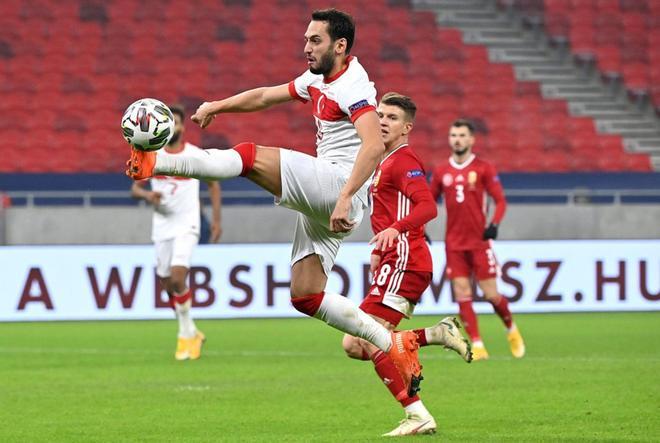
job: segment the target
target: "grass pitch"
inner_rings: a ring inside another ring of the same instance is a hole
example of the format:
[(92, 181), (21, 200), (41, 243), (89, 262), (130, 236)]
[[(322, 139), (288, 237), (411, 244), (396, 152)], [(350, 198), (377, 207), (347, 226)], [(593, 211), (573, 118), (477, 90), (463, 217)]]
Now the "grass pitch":
[[(0, 442), (11, 441), (147, 441), (301, 441), (382, 441), (379, 435), (395, 427), (404, 414), (374, 374), (371, 363), (348, 360), (340, 349), (341, 334), (311, 319), (197, 321), (209, 340), (200, 361), (179, 363), (173, 360), (176, 321), (31, 323), (0, 324)], [(491, 315), (480, 315), (482, 334), (492, 359), (467, 365), (455, 355), (432, 346), (421, 350), (425, 378), (421, 397), (438, 422), (438, 434), (414, 439), (464, 441), (660, 441), (660, 313), (597, 313), (587, 314), (517, 315), (517, 321), (527, 342), (528, 354), (523, 360), (511, 359), (500, 320)], [(437, 317), (419, 317), (402, 326), (415, 327), (436, 323)]]

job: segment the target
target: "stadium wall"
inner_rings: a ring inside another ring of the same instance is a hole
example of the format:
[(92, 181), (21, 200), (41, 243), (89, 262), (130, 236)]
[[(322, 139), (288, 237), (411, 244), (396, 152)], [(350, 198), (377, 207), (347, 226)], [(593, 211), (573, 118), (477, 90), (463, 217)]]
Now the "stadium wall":
[[(6, 209), (5, 230), (0, 236), (9, 245), (80, 244), (146, 244), (150, 242), (151, 212), (149, 207), (123, 206), (99, 207), (14, 207)], [(500, 230), (500, 240), (614, 239), (633, 239), (660, 238), (660, 205), (600, 205), (510, 204)], [(262, 205), (256, 206), (231, 205), (223, 207), (223, 243), (254, 243), (289, 242), (292, 237), (296, 213), (283, 208)], [(445, 216), (442, 206), (439, 215), (426, 230), (434, 241), (443, 239)], [(371, 237), (370, 225), (366, 219), (351, 237), (350, 241), (368, 241)]]
[[(173, 314), (155, 277), (153, 246), (145, 245), (109, 245), (105, 246), (11, 246), (0, 248), (0, 279), (3, 283), (0, 292), (0, 321), (87, 320), (151, 319), (172, 318)], [(660, 311), (660, 240), (611, 240), (603, 241), (501, 241), (494, 245), (501, 268), (501, 292), (509, 298), (514, 312), (635, 311)], [(290, 248), (288, 244), (224, 244), (199, 246), (192, 260), (190, 286), (193, 290), (193, 308), (198, 318), (300, 317), (289, 302), (290, 269), (289, 264)], [(369, 258), (371, 247), (363, 242), (346, 244), (340, 251), (335, 267), (329, 276), (328, 288), (359, 303), (370, 286)], [(456, 311), (449, 283), (444, 276), (445, 262), (442, 242), (432, 244), (434, 274), (432, 282), (416, 308), (416, 314), (437, 315)], [(474, 308), (479, 312), (492, 312), (492, 307), (479, 298)]]

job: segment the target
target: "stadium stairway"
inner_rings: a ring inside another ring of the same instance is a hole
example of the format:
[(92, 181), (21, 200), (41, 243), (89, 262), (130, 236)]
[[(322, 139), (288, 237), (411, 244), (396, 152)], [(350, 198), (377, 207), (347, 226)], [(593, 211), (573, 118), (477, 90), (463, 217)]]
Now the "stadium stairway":
[(584, 117), (592, 118), (599, 134), (603, 134), (622, 137), (625, 151), (650, 155), (653, 169), (660, 170), (660, 120), (649, 110), (645, 110), (630, 102), (625, 92), (616, 91), (594, 71), (580, 66), (569, 56), (565, 47), (553, 47), (550, 39), (537, 24), (533, 23), (514, 6), (518, 3), (512, 0), (413, 0), (414, 9), (434, 11), (437, 15), (437, 21), (440, 26), (459, 29), (463, 35), (463, 43), (487, 46), (490, 62), (513, 64), (516, 78), (519, 82), (539, 82), (542, 95), (546, 100), (563, 99), (567, 101), (570, 115), (577, 118)]

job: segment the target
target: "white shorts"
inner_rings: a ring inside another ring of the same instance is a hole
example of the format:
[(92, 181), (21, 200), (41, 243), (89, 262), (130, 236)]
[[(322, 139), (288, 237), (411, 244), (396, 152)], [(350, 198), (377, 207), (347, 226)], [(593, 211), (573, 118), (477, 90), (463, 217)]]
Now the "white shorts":
[(186, 233), (170, 239), (155, 242), (157, 266), (156, 272), (159, 277), (164, 278), (171, 276), (171, 267), (176, 266), (181, 266), (189, 268), (194, 247), (198, 244), (199, 236), (192, 233)]
[[(309, 155), (286, 149), (280, 149), (280, 156), (282, 195), (281, 199), (276, 199), (276, 204), (295, 210), (299, 213), (297, 220), (292, 248), (291, 265), (311, 254), (318, 254), (326, 274), (330, 273), (343, 238), (351, 233), (335, 233), (330, 230), (329, 221), (340, 192), (347, 180), (351, 171), (344, 166), (332, 161), (313, 157)], [(366, 185), (353, 197), (350, 218), (356, 222), (356, 227), (361, 222), (366, 206)]]

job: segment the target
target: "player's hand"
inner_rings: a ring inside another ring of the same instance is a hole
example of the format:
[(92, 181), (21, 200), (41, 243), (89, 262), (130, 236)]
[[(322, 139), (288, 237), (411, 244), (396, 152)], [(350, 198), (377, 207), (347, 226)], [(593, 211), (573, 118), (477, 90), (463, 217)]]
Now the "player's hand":
[(373, 254), (371, 255), (370, 264), (370, 271), (372, 275), (375, 274), (375, 273), (379, 266), (382, 259), (380, 255)]
[(145, 198), (146, 201), (155, 207), (159, 206), (161, 202), (162, 195), (160, 192), (150, 191), (149, 191)]
[(191, 116), (192, 121), (196, 123), (202, 128), (206, 127), (214, 120), (215, 116), (212, 112), (212, 104), (209, 102), (203, 102), (197, 109), (194, 115)]
[(483, 240), (496, 239), (498, 232), (498, 227), (495, 223), (490, 223), (490, 224), (484, 231), (483, 236)]
[(340, 196), (330, 217), (330, 228), (332, 232), (338, 232), (343, 233), (350, 232), (355, 227), (356, 223), (355, 221), (349, 219), (349, 215), (352, 204), (352, 199), (349, 197), (344, 197)]
[(395, 241), (400, 234), (400, 231), (390, 227), (376, 234), (369, 242), (369, 244), (374, 244), (376, 249), (383, 251), (391, 249)]
[(210, 242), (213, 243), (218, 243), (221, 237), (222, 233), (222, 228), (220, 222), (213, 222), (211, 225), (211, 229)]

